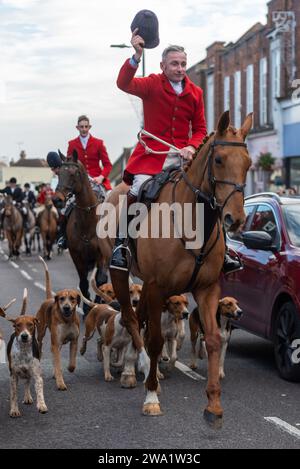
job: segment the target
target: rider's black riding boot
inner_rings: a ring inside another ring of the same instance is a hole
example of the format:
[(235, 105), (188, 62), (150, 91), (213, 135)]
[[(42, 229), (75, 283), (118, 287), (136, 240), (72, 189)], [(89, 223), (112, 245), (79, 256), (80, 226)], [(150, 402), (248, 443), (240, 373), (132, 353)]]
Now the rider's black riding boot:
[(67, 237), (66, 232), (67, 222), (68, 220), (66, 215), (65, 215), (61, 217), (61, 219), (60, 228), (57, 237), (57, 246), (62, 249), (67, 249)]
[(234, 257), (230, 255), (226, 242), (226, 234), (223, 226), (223, 230), (225, 245), (225, 254), (223, 266), (222, 270), (225, 275), (238, 271), (243, 269), (243, 265), (239, 257), (238, 256)]
[[(127, 255), (129, 249), (127, 245), (128, 238), (127, 234), (120, 233), (119, 226), (117, 233), (114, 246), (109, 268), (114, 269), (126, 271), (128, 272), (129, 268), (128, 264)], [(127, 227), (134, 216), (128, 214), (128, 209), (130, 205), (137, 201), (137, 197), (129, 192), (127, 195)], [(126, 208), (124, 206), (123, 210)]]

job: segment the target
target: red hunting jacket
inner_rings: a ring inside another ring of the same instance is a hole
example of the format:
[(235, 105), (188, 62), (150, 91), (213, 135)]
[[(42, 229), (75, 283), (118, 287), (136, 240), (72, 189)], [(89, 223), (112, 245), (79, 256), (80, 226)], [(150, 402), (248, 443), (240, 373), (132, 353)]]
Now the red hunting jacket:
[[(79, 137), (73, 140), (69, 141), (67, 155), (69, 158), (72, 154), (73, 150), (77, 150), (78, 158), (85, 167), (88, 174), (92, 177), (96, 177), (102, 175), (105, 177), (102, 183), (106, 190), (110, 190), (111, 188), (110, 182), (108, 176), (111, 170), (112, 166), (105, 146), (103, 140), (94, 137), (90, 135), (86, 149), (84, 149), (82, 145)], [(102, 166), (100, 168), (100, 161)]]
[[(202, 142), (207, 132), (204, 113), (203, 92), (201, 88), (197, 86), (186, 76), (184, 89), (180, 95), (176, 95), (175, 91), (164, 73), (151, 75), (143, 78), (135, 78), (136, 68), (131, 66), (128, 59), (121, 68), (117, 81), (117, 85), (121, 90), (139, 97), (143, 100), (144, 118), (144, 129), (181, 149), (189, 144), (197, 148)], [(125, 176), (125, 182), (131, 183), (130, 174), (156, 174), (161, 171), (167, 155), (146, 154), (143, 146), (138, 143), (127, 164)], [(169, 150), (166, 146), (144, 135), (143, 139), (150, 148), (157, 151), (164, 151)]]

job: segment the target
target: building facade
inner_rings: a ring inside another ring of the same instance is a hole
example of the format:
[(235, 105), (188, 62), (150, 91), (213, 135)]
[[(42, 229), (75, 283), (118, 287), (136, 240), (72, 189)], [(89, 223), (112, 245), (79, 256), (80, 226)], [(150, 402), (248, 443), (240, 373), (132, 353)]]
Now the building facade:
[[(248, 194), (281, 185), (294, 186), (300, 191), (300, 93), (297, 89), (300, 85), (300, 0), (271, 0), (267, 5), (267, 21), (265, 25), (257, 23), (235, 43), (215, 42), (208, 47), (205, 59), (187, 70), (189, 77), (204, 90), (208, 133), (216, 128), (218, 119), (224, 110), (230, 110), (231, 120), (235, 127), (240, 127), (248, 113), (253, 112), (253, 128), (248, 137), (247, 141), (253, 164), (248, 174), (247, 187)], [(266, 176), (266, 172), (260, 167), (260, 156), (268, 154), (276, 161), (272, 166), (271, 182)]]

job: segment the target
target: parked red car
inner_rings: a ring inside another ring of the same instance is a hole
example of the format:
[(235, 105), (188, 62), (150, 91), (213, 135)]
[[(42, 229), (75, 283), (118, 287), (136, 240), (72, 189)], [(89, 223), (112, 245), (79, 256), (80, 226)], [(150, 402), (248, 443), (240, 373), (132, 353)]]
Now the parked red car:
[(245, 198), (246, 221), (241, 232), (228, 235), (228, 245), (238, 253), (244, 264), (244, 269), (221, 279), (223, 294), (236, 297), (244, 313), (237, 326), (257, 335), (271, 340), (274, 344), (275, 361), (281, 377), (291, 381), (300, 381), (300, 340), (296, 343), (295, 339), (300, 339), (300, 197), (279, 196), (274, 193), (261, 193)]

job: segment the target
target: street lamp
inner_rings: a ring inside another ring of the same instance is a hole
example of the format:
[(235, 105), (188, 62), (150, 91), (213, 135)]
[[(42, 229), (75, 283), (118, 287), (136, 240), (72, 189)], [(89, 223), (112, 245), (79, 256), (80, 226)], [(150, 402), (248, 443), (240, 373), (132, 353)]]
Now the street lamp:
[[(145, 50), (143, 51), (142, 60), (142, 77), (145, 77)], [(127, 45), (124, 43), (122, 44), (111, 44), (110, 47), (119, 48), (131, 48), (131, 46)]]

